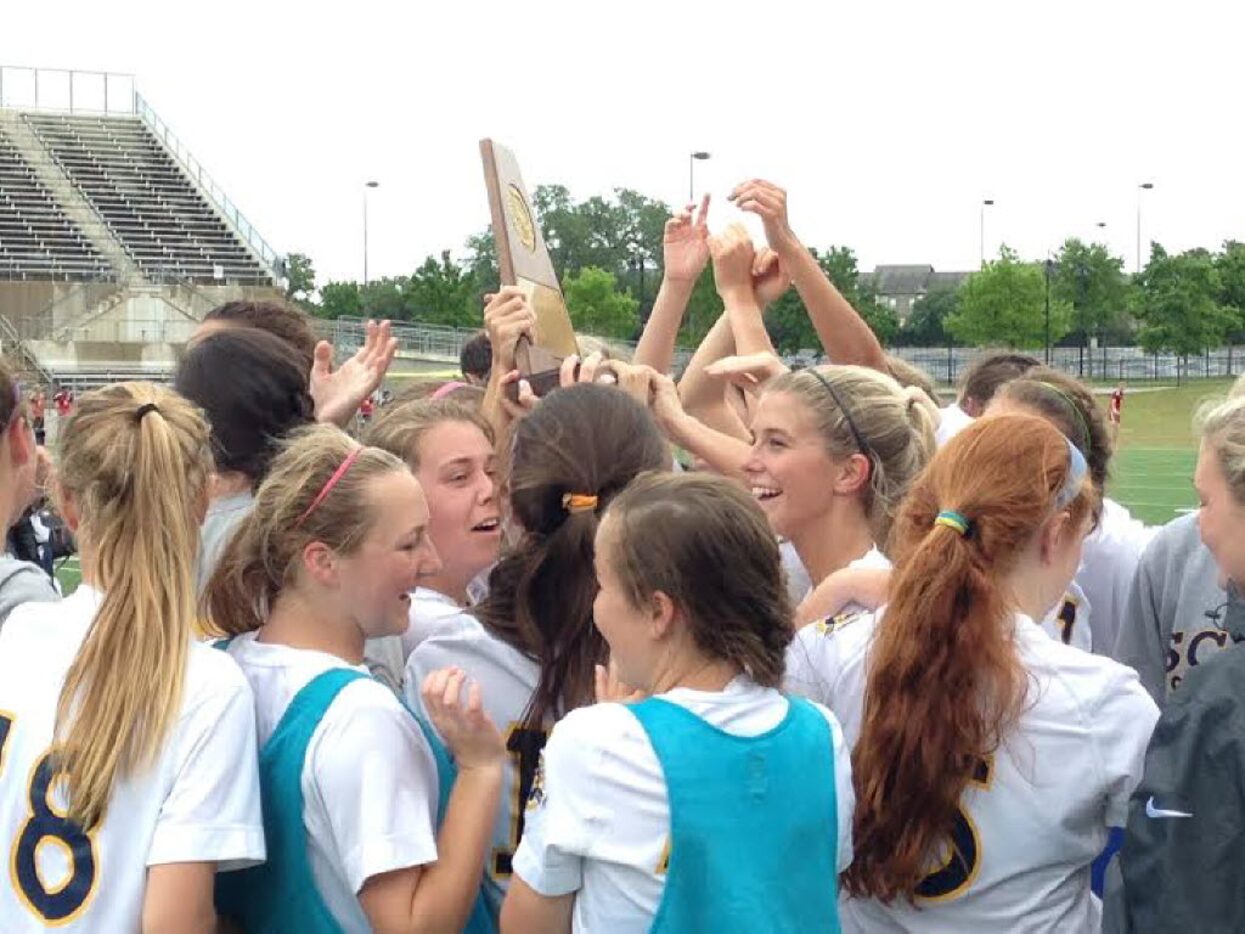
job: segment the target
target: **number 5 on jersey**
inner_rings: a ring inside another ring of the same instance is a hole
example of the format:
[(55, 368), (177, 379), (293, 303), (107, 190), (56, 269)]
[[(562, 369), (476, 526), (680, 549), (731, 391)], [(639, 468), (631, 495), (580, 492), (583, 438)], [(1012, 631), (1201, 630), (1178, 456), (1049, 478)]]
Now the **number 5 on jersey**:
[[(70, 922), (82, 912), (93, 896), (98, 875), (96, 853), (93, 837), (68, 818), (55, 802), (55, 782), (50, 753), (46, 753), (34, 764), (28, 784), (29, 814), (12, 846), (10, 860), (10, 872), (20, 898), (31, 912), (46, 925), (61, 925)], [(13, 731), (14, 717), (0, 711), (0, 777), (4, 772), (6, 747)], [(55, 879), (45, 879), (42, 868), (54, 860), (48, 850), (58, 851), (63, 868)]]
[[(949, 843), (949, 850), (942, 865), (926, 876), (916, 888), (916, 896), (925, 902), (946, 902), (959, 897), (965, 893), (977, 876), (983, 857), (979, 832), (971, 817), (961, 804), (956, 813)], [(994, 764), (992, 757), (978, 762), (969, 784), (984, 790), (989, 790), (993, 777)]]

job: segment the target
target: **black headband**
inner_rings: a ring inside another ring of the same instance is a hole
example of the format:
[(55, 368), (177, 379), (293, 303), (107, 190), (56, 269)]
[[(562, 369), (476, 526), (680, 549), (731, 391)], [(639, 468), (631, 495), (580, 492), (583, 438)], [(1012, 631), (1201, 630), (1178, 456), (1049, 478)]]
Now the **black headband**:
[(139, 406), (135, 414), (135, 422), (140, 424), (144, 416), (153, 411), (158, 412), (160, 411), (158, 405), (154, 403), (146, 403)]
[(825, 378), (818, 370), (809, 366), (805, 371), (811, 373), (827, 390), (846, 421), (859, 451), (872, 461), (874, 451), (859, 430), (848, 408), (844, 403), (830, 381)]

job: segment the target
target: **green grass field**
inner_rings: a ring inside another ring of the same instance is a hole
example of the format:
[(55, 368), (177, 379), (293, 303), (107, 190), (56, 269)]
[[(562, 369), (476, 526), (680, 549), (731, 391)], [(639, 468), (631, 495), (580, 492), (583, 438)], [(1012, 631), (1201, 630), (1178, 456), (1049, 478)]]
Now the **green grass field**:
[[(1224, 396), (1232, 384), (1230, 380), (1197, 381), (1178, 387), (1150, 387), (1140, 383), (1132, 386), (1125, 400), (1121, 433), (1108, 493), (1129, 508), (1133, 515), (1149, 524), (1161, 524), (1197, 507), (1197, 498), (1192, 483), (1197, 447), (1193, 429), (1193, 415), (1204, 399)], [(1099, 396), (1104, 405), (1107, 397)]]

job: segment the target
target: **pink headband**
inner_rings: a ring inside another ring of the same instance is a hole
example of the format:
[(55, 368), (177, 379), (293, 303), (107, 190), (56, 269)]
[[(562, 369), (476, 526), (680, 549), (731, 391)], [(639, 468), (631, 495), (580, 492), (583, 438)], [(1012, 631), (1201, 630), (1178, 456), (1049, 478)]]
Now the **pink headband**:
[(360, 446), (354, 449), (330, 477), (308, 508), (295, 522), (295, 528), (299, 527), (322, 503), (362, 453), (364, 447)]
[(430, 397), (433, 400), (438, 400), (443, 398), (460, 388), (468, 388), (470, 384), (460, 381), (452, 381), (444, 384), (434, 391)]

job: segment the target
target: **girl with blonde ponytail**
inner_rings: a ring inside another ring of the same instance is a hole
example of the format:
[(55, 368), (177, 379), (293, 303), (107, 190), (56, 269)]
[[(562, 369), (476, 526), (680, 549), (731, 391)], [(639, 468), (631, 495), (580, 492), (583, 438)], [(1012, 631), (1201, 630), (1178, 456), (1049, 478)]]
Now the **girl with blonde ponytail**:
[(788, 668), (802, 670), (787, 683), (827, 705), (840, 719), (853, 750), (854, 860), (841, 881), (849, 896), (840, 904), (845, 930), (1002, 931), (1098, 930), (1101, 907), (1090, 891), (1090, 865), (1124, 818), (1158, 711), (1131, 669), (1051, 640), (1036, 623), (1062, 595), (1076, 570), (1098, 498), (1083, 454), (1050, 424), (1032, 416), (1006, 415), (976, 421), (940, 450), (910, 491), (898, 515), (892, 540), (896, 564), (888, 605), (876, 615), (803, 630), (788, 654)]
[(193, 572), (211, 465), (208, 426), (192, 406), (168, 389), (128, 382), (85, 394), (72, 421), (63, 429), (57, 494), (62, 514), (78, 539), (84, 580), (73, 596), (58, 604), (26, 604), (13, 613), (0, 636), (0, 851), (10, 853), (13, 885), (0, 887), (0, 914), (6, 931), (40, 930), (55, 925), (71, 931), (214, 930), (213, 881), (218, 864), (245, 865), (264, 859), (252, 693), (230, 658), (194, 641), (195, 591)]
[(392, 691), (371, 677), (364, 663), (364, 641), (406, 632), (412, 590), (442, 568), (428, 533), (429, 509), (420, 485), (400, 458), (380, 449), (361, 446), (335, 427), (303, 428), (289, 436), (257, 491), (253, 508), (225, 549), (203, 597), (212, 624), (231, 637), (225, 647), (253, 686), (260, 744), (260, 777), (269, 859), (264, 866), (222, 876), (217, 895), (222, 914), (240, 921), (251, 933), (358, 931), (490, 931), (492, 922), (479, 896), (482, 865), (499, 798), (504, 750), (500, 734), (482, 711), (480, 692), (458, 669), (438, 670), (422, 681), (424, 706), (454, 757), (453, 765), (432, 728), (412, 714)]

